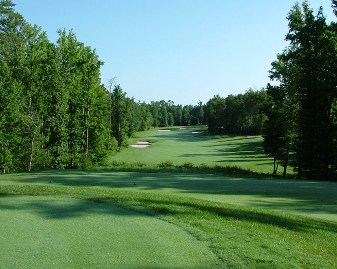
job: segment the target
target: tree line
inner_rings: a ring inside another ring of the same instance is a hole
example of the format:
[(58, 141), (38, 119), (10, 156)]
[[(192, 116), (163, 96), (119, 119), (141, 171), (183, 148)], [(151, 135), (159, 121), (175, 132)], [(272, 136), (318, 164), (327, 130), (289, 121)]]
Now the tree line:
[[(46, 32), (36, 25), (32, 26), (19, 14), (14, 10), (15, 5), (9, 0), (0, 0), (0, 168), (4, 173), (12, 171), (27, 171), (45, 169), (84, 168), (103, 163), (110, 152), (118, 150), (127, 145), (127, 141), (135, 132), (147, 130), (153, 127), (181, 126), (206, 124), (211, 134), (263, 135), (265, 152), (274, 158), (274, 174), (281, 165), (285, 176), (289, 163), (295, 168), (299, 177), (323, 179), (335, 178), (337, 166), (337, 100), (337, 27), (335, 22), (328, 24), (321, 8), (315, 15), (306, 0), (302, 5), (296, 4), (288, 14), (289, 30), (286, 39), (290, 44), (277, 56), (270, 71), (270, 79), (275, 82), (260, 90), (249, 90), (242, 94), (223, 97), (216, 95), (205, 104), (200, 102), (196, 105), (177, 105), (172, 101), (137, 102), (123, 91), (122, 87), (111, 80), (105, 85), (101, 85), (100, 70), (103, 63), (93, 49), (79, 41), (72, 31), (58, 30), (58, 39), (55, 44), (48, 40)], [(332, 7), (337, 16), (337, 0), (332, 0)]]
[(101, 84), (100, 69), (103, 64), (94, 50), (78, 40), (73, 31), (58, 30), (58, 38), (55, 44), (49, 41), (46, 33), (40, 27), (31, 25), (14, 9), (15, 5), (11, 0), (0, 0), (0, 153), (0, 169), (5, 173), (12, 171), (27, 171), (45, 169), (82, 168), (102, 163), (109, 152), (119, 149), (127, 144), (127, 138), (137, 131), (147, 130), (151, 127), (164, 127), (176, 125), (186, 125), (203, 123), (203, 106), (176, 105), (171, 101), (152, 102), (149, 104), (138, 102), (126, 95), (121, 86), (111, 81), (105, 86)]
[[(276, 174), (279, 165), (283, 167), (283, 175), (286, 176), (288, 164), (292, 164), (299, 178), (325, 179), (337, 179), (337, 161), (337, 22), (327, 23), (321, 7), (315, 15), (308, 2), (304, 1), (301, 5), (297, 3), (288, 14), (289, 31), (285, 38), (290, 44), (279, 54), (270, 71), (270, 78), (273, 84), (269, 83), (266, 88), (259, 91), (248, 90), (245, 94), (233, 95), (223, 98), (218, 95), (213, 97), (207, 104), (205, 111), (209, 132), (214, 133), (237, 134), (262, 134), (265, 153), (274, 158), (274, 166), (273, 173)], [(337, 0), (332, 0), (332, 9), (337, 17)]]
[(249, 89), (245, 94), (230, 95), (225, 98), (218, 95), (215, 96), (208, 101), (205, 107), (205, 117), (208, 127), (208, 131), (212, 134), (224, 134), (247, 135), (258, 135), (262, 133), (263, 125), (267, 118), (263, 110), (264, 107), (268, 101), (268, 97), (267, 93), (264, 89), (256, 90)]

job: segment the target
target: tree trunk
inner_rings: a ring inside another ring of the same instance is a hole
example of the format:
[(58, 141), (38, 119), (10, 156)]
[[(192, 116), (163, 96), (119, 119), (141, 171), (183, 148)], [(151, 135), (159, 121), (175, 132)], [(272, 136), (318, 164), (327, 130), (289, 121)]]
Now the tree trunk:
[(86, 131), (86, 159), (88, 156), (89, 142), (89, 129), (87, 126)]
[(274, 162), (273, 171), (273, 175), (276, 175), (277, 174), (278, 166), (277, 159), (274, 155)]
[(285, 179), (287, 170), (288, 163), (289, 149), (287, 146), (286, 154), (284, 162), (283, 171), (283, 176)]
[(35, 138), (36, 134), (34, 132), (31, 142), (31, 149), (29, 158), (28, 171), (31, 172), (33, 160), (34, 150), (34, 146)]

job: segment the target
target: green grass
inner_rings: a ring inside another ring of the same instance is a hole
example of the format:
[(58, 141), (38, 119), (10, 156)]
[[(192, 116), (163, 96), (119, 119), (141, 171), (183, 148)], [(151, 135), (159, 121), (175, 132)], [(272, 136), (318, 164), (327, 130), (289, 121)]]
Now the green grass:
[[(206, 264), (211, 268), (336, 268), (337, 232), (336, 209), (337, 186), (333, 183), (323, 182), (229, 178), (214, 175), (167, 173), (143, 173), (100, 171), (55, 171), (32, 174), (6, 175), (0, 176), (0, 202), (1, 225), (0, 268), (22, 268), (22, 263), (26, 264), (26, 268), (42, 268), (47, 258), (55, 263), (54, 268), (66, 267), (85, 268), (114, 268), (106, 264), (126, 268), (199, 268), (205, 268)], [(139, 239), (132, 231), (137, 228), (138, 222), (140, 228)], [(13, 265), (13, 252), (21, 263)], [(174, 263), (168, 256), (175, 255), (180, 252)], [(101, 256), (93, 257), (94, 250), (100, 250)], [(191, 255), (191, 260), (184, 262), (184, 255)], [(138, 257), (144, 252), (143, 261)], [(289, 214), (295, 212), (306, 216)], [(148, 246), (153, 243), (155, 250)], [(167, 229), (165, 233), (157, 232)], [(65, 260), (60, 258), (64, 254)]]
[[(147, 148), (131, 148), (125, 149), (110, 158), (108, 162), (140, 163), (155, 166), (163, 162), (169, 161), (176, 165), (181, 165), (188, 163), (198, 166), (203, 164), (209, 166), (236, 166), (259, 173), (271, 173), (273, 168), (273, 163), (272, 159), (264, 154), (262, 144), (262, 136), (213, 136), (207, 135), (207, 130), (205, 126), (200, 127), (170, 128), (170, 132), (162, 132), (157, 129), (153, 129), (145, 132), (137, 133), (136, 137), (131, 140), (130, 144), (137, 141), (148, 141), (153, 144)], [(202, 133), (191, 133), (200, 131)]]
[(84, 171), (49, 171), (27, 174), (0, 175), (0, 268), (197, 268), (337, 268), (337, 184), (333, 182), (320, 182), (300, 180), (273, 179), (264, 175), (272, 172), (272, 160), (263, 154), (261, 136), (208, 136), (204, 127), (198, 127), (202, 133), (191, 133), (199, 130), (195, 128), (171, 128), (169, 132), (154, 130), (140, 133), (129, 142), (150, 141), (152, 146), (144, 149), (128, 148), (111, 157), (107, 169)]
[(63, 197), (0, 196), (1, 205), (0, 210), (1, 225), (0, 268), (159, 268), (164, 264), (168, 264), (167, 268), (211, 268), (216, 266), (216, 256), (207, 248), (207, 244), (199, 244), (196, 239), (173, 224), (143, 214), (118, 207), (105, 203), (95, 203), (89, 200), (78, 199)]

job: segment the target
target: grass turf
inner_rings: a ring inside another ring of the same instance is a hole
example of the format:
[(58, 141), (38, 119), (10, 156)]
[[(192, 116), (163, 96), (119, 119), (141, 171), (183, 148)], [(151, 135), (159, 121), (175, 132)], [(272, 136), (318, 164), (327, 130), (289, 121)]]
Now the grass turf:
[(273, 160), (264, 154), (262, 144), (262, 136), (213, 136), (207, 135), (206, 127), (203, 126), (199, 127), (169, 128), (170, 131), (162, 132), (156, 128), (149, 131), (137, 133), (136, 137), (130, 140), (130, 144), (140, 141), (147, 141), (151, 143), (151, 146), (146, 148), (127, 148), (109, 158), (109, 162), (143, 163), (154, 166), (162, 162), (169, 161), (176, 165), (182, 165), (185, 163), (193, 163), (194, 165), (221, 166), (236, 166), (256, 172), (263, 173), (271, 173), (273, 168)]
[[(112, 171), (49, 171), (32, 174), (0, 175), (0, 213), (1, 225), (0, 238), (3, 243), (0, 247), (0, 268), (73, 268), (256, 268), (336, 268), (337, 230), (337, 185), (331, 182), (297, 181), (227, 177), (211, 174), (175, 173), (159, 173), (153, 169), (152, 173), (124, 171), (120, 170)], [(261, 137), (236, 137), (224, 136), (212, 137), (199, 133), (191, 133), (197, 129), (172, 128), (169, 132), (152, 131), (141, 133), (135, 140), (152, 142), (151, 147), (143, 149), (127, 149), (111, 158), (110, 162), (142, 163), (151, 168), (162, 162), (173, 163), (177, 165), (189, 165), (224, 166), (233, 164), (259, 173), (269, 173), (272, 168), (272, 160), (263, 154)]]
[(215, 268), (217, 259), (214, 254), (208, 249), (206, 244), (199, 242), (189, 234), (173, 224), (133, 211), (114, 206), (106, 203), (96, 203), (86, 200), (61, 197), (0, 196), (1, 241), (0, 252), (0, 268), (161, 268), (161, 265), (168, 265), (163, 268)]
[[(209, 197), (202, 197), (202, 190), (206, 185), (197, 185), (187, 191), (186, 186), (190, 183), (188, 178), (184, 177), (171, 181), (160, 173), (150, 175), (130, 173), (128, 178), (119, 173), (107, 172), (98, 173), (81, 171), (77, 171), (73, 173), (60, 172), (56, 175), (46, 173), (13, 175), (0, 177), (0, 193), (4, 199), (10, 199), (11, 195), (18, 194), (36, 196), (53, 196), (57, 204), (59, 198), (63, 204), (63, 199), (79, 199), (85, 204), (89, 202), (92, 209), (85, 211), (82, 207), (74, 208), (69, 212), (77, 218), (77, 214), (90, 218), (92, 211), (100, 210), (101, 206), (110, 208), (104, 217), (110, 216), (109, 210), (114, 211), (116, 206), (120, 206), (136, 215), (140, 213), (148, 215), (152, 218), (164, 220), (183, 229), (199, 240), (193, 241), (197, 248), (200, 243), (208, 246), (221, 262), (218, 266), (214, 265), (214, 260), (210, 259), (213, 268), (334, 268), (337, 263), (335, 252), (337, 248), (337, 221), (319, 220), (255, 207), (230, 204), (209, 199), (213, 195), (219, 190), (219, 185), (212, 185), (207, 190)], [(272, 181), (255, 181), (249, 186), (250, 179), (241, 184), (225, 185), (228, 190), (233, 187), (233, 192), (241, 192), (249, 196), (248, 187), (263, 188), (258, 196), (264, 198), (270, 190), (274, 196), (278, 193), (286, 200), (294, 196), (298, 200), (304, 200), (321, 201), (321, 208), (334, 202), (332, 197), (336, 190), (327, 186), (325, 191), (319, 192), (315, 184), (297, 185), (285, 180), (282, 189), (280, 183), (273, 185)], [(154, 268), (173, 268), (167, 263), (163, 263)], [(14, 246), (20, 246), (20, 242), (13, 241)], [(2, 236), (6, 238), (9, 234), (2, 231)], [(79, 257), (85, 256), (85, 252), (79, 252)], [(175, 181), (185, 181), (179, 186)], [(196, 194), (191, 196), (187, 195), (189, 191)], [(94, 244), (100, 245), (100, 238)], [(230, 182), (230, 179), (223, 178), (225, 182)], [(334, 211), (330, 211), (329, 215), (335, 215)], [(110, 230), (108, 226), (103, 226), (105, 230)], [(127, 268), (140, 268), (129, 266), (123, 266)], [(147, 182), (147, 186), (138, 186)], [(208, 175), (203, 175), (206, 181)], [(135, 180), (137, 185), (132, 185)], [(299, 190), (302, 194), (296, 194)], [(69, 220), (65, 218), (61, 222)], [(155, 252), (152, 258), (156, 257)], [(331, 192), (328, 196), (329, 188)], [(128, 257), (128, 252), (124, 253)]]
[(159, 173), (111, 171), (107, 170), (93, 171), (75, 171), (46, 171), (33, 174), (3, 175), (0, 179), (0, 184), (47, 184), (68, 186), (81, 187), (95, 186), (112, 189), (147, 192), (159, 194), (168, 194), (177, 196), (188, 197), (230, 204), (267, 209), (287, 213), (292, 213), (335, 221), (337, 222), (337, 184), (334, 182), (320, 182), (305, 180), (296, 180), (228, 177), (210, 174), (176, 173)]

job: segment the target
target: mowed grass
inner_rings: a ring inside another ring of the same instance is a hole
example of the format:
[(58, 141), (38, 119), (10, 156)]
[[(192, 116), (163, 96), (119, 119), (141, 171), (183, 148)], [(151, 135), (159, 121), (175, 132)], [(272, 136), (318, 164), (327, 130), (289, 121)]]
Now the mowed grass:
[[(1, 241), (0, 252), (0, 268), (201, 268), (212, 268), (216, 267), (217, 258), (206, 245), (199, 242), (193, 237), (177, 226), (150, 216), (104, 203), (97, 203), (87, 200), (64, 197), (0, 196)], [(160, 267), (165, 264), (170, 266)]]
[[(5, 175), (0, 175), (0, 241), (0, 268), (216, 268), (337, 268), (337, 185), (333, 182), (322, 182), (265, 178), (252, 178), (254, 173), (249, 174), (250, 178), (235, 176), (230, 177), (215, 173), (217, 169), (205, 169), (199, 174), (191, 172), (196, 170), (162, 169), (157, 165), (162, 163), (185, 167), (216, 167), (235, 166), (258, 173), (270, 173), (272, 169), (272, 159), (264, 155), (261, 136), (208, 136), (204, 127), (192, 128), (172, 128), (168, 131), (153, 130), (140, 133), (129, 142), (146, 141), (152, 144), (147, 148), (127, 148), (109, 159), (112, 168), (117, 163), (118, 168), (112, 169), (84, 171), (46, 171), (37, 173)], [(133, 162), (138, 168), (132, 172)]]
[(162, 162), (169, 161), (176, 165), (181, 165), (185, 163), (191, 163), (194, 165), (221, 166), (236, 166), (256, 172), (261, 173), (271, 173), (273, 168), (273, 159), (264, 154), (262, 144), (262, 136), (213, 136), (207, 135), (207, 129), (204, 125), (198, 127), (189, 127), (161, 129), (153, 129), (149, 131), (137, 133), (136, 137), (130, 140), (130, 144), (140, 141), (146, 141), (151, 143), (151, 146), (144, 148), (127, 148), (116, 154), (109, 159), (110, 163), (113, 162), (142, 163), (154, 166)]
[[(203, 175), (180, 173), (145, 173), (102, 171), (48, 171), (43, 173), (0, 176), (0, 202), (1, 226), (7, 228), (0, 231), (1, 244), (0, 249), (0, 268), (20, 268), (23, 263), (27, 264), (26, 268), (44, 268), (47, 258), (55, 263), (54, 267), (79, 268), (150, 268), (224, 268), (336, 268), (337, 231), (336, 210), (337, 187), (333, 183), (323, 182), (229, 178), (213, 175)], [(21, 264), (13, 264), (12, 255), (21, 258)], [(191, 259), (185, 261), (185, 255), (191, 255)], [(177, 255), (173, 262), (172, 255)]]

